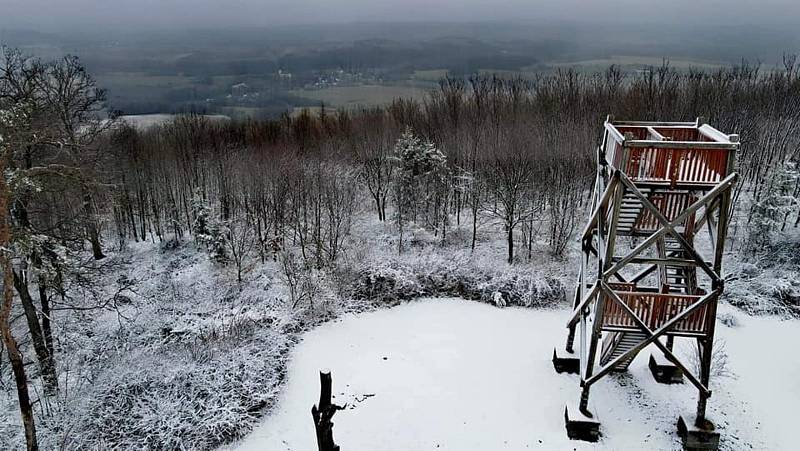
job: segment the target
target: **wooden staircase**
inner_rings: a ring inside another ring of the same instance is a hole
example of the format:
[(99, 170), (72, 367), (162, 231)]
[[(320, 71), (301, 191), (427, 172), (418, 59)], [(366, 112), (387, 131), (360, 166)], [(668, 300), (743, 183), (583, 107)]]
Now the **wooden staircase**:
[[(678, 294), (693, 295), (697, 285), (696, 276), (696, 272), (695, 268), (678, 265), (665, 264), (664, 266), (665, 274), (665, 280), (669, 288), (667, 293)], [(669, 258), (688, 259), (689, 255), (673, 237), (666, 237), (665, 242), (665, 256)]]
[[(620, 236), (630, 235), (635, 233), (636, 226), (642, 215), (644, 207), (641, 201), (632, 192), (626, 191), (622, 198), (617, 226), (617, 231)], [(643, 187), (642, 192), (649, 196), (650, 190)], [(608, 217), (606, 221), (610, 222), (612, 218)], [(609, 210), (609, 217), (611, 213)]]
[[(659, 229), (659, 224), (656, 218), (644, 208), (641, 199), (629, 190), (625, 190), (620, 203), (616, 234), (620, 236), (647, 236)], [(675, 190), (665, 189), (655, 190), (649, 187), (639, 187), (638, 190), (653, 203), (668, 220), (672, 220), (696, 199), (691, 192), (684, 190)], [(606, 213), (606, 222), (610, 223), (612, 221), (610, 208)], [(682, 233), (686, 232), (685, 224), (679, 226), (678, 230)], [(692, 222), (695, 215), (691, 215)]]
[[(604, 365), (631, 349), (646, 339), (647, 335), (642, 332), (608, 332), (603, 341), (600, 361), (601, 365)], [(616, 364), (614, 371), (625, 371), (638, 353), (636, 353)]]

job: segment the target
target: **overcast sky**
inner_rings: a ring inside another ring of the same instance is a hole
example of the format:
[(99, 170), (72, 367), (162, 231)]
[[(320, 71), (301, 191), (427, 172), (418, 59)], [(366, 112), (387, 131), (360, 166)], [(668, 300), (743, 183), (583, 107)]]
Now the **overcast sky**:
[(259, 26), (367, 21), (452, 21), (456, 22), (496, 20), (533, 21), (548, 20), (607, 21), (675, 23), (679, 21), (696, 23), (782, 25), (796, 23), (800, 18), (800, 0), (514, 0), (132, 0), (0, 0), (0, 26), (8, 28), (33, 28), (43, 31), (95, 25), (131, 28), (157, 27)]

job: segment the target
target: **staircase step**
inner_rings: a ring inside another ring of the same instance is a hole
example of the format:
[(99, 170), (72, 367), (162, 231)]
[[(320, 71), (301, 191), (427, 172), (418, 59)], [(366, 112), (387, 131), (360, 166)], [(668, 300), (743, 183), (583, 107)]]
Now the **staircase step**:
[[(632, 349), (647, 338), (644, 333), (636, 332), (622, 332), (622, 335), (614, 345), (614, 348), (609, 351), (608, 350), (604, 356), (601, 356), (601, 363), (605, 364), (617, 358)], [(615, 368), (615, 370), (625, 370), (634, 358), (636, 354), (635, 354), (619, 362)], [(612, 339), (613, 335), (608, 338)]]

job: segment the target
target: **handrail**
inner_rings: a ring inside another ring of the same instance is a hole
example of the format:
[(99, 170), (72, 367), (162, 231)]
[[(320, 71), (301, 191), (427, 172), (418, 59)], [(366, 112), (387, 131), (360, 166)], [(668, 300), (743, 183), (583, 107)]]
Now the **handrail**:
[(612, 167), (625, 173), (631, 180), (639, 182), (665, 182), (673, 186), (682, 183), (717, 183), (727, 176), (728, 164), (731, 149), (721, 147), (718, 142), (712, 147), (703, 147), (696, 145), (701, 143), (687, 143), (686, 147), (680, 146), (681, 142), (661, 141), (647, 141), (648, 145), (629, 145), (635, 143), (641, 143), (645, 141), (626, 141), (624, 146), (617, 144), (611, 149), (612, 155), (606, 155)]
[[(633, 292), (613, 290), (615, 294), (651, 329), (657, 329), (678, 315), (701, 298), (703, 296), (665, 293)], [(706, 305), (681, 320), (674, 326), (673, 332), (706, 333), (709, 325), (709, 309)], [(625, 328), (638, 329), (636, 322), (618, 305), (608, 301), (604, 306), (603, 319), (603, 326)]]
[(736, 150), (739, 143), (729, 142), (707, 141), (671, 141), (643, 140), (636, 139), (624, 141), (627, 147), (649, 147), (660, 148), (683, 149), (714, 150)]

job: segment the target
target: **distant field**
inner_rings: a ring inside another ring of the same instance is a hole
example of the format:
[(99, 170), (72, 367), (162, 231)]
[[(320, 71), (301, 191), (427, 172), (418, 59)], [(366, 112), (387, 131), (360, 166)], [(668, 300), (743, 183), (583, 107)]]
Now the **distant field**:
[(364, 85), (362, 86), (340, 86), (314, 90), (303, 89), (290, 91), (290, 94), (324, 103), (333, 107), (346, 107), (382, 105), (390, 103), (397, 98), (407, 98), (422, 99), (428, 90), (419, 87), (395, 85), (391, 86), (383, 85)]
[(602, 70), (612, 65), (640, 67), (651, 66), (660, 66), (666, 58), (670, 67), (682, 69), (692, 68), (703, 69), (712, 69), (728, 65), (726, 63), (709, 61), (674, 58), (634, 56), (629, 56), (619, 55), (606, 58), (591, 59), (574, 61), (554, 62), (549, 63), (548, 66), (556, 68), (563, 67), (579, 67), (583, 69), (594, 70)]
[(414, 71), (411, 77), (412, 80), (432, 82), (438, 82), (438, 80), (447, 76), (449, 71), (446, 69), (433, 69), (431, 70), (418, 70)]

